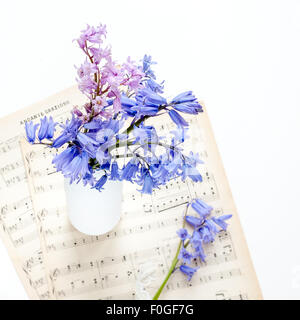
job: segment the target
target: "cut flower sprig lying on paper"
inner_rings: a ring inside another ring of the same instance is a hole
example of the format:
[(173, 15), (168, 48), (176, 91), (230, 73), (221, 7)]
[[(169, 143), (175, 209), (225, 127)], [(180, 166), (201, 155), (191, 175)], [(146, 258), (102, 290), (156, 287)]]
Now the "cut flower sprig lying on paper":
[[(182, 146), (187, 137), (188, 123), (182, 114), (196, 115), (204, 110), (191, 91), (184, 92), (176, 96), (170, 101), (163, 97), (164, 83), (158, 83), (152, 67), (154, 63), (149, 55), (145, 55), (140, 66), (129, 58), (123, 64), (113, 61), (110, 47), (104, 45), (106, 34), (106, 26), (101, 24), (97, 27), (87, 26), (76, 40), (85, 57), (85, 61), (77, 70), (77, 80), (79, 89), (89, 100), (83, 107), (75, 106), (68, 120), (63, 124), (55, 123), (52, 117), (41, 119), (39, 125), (27, 121), (25, 125), (27, 140), (33, 144), (43, 144), (61, 151), (53, 159), (54, 167), (72, 182), (77, 182), (101, 191), (108, 180), (119, 181), (125, 180), (136, 184), (141, 193), (151, 194), (154, 188), (158, 188), (174, 178), (191, 179), (195, 182), (201, 182), (202, 178), (197, 166), (202, 163), (197, 153), (184, 154)], [(227, 228), (226, 220), (232, 216), (211, 217), (212, 208), (200, 199), (193, 199), (186, 207), (183, 219), (183, 227), (177, 232), (180, 240), (176, 254), (165, 279), (153, 299), (158, 299), (166, 283), (174, 271), (178, 269), (187, 276), (189, 282), (197, 269), (191, 265), (197, 259), (205, 261), (204, 244), (214, 241), (216, 233)], [(170, 132), (170, 137), (159, 136), (154, 125), (147, 124), (145, 120), (167, 114), (176, 125), (176, 129)], [(187, 214), (190, 207), (199, 215), (197, 216)], [(192, 229), (190, 233), (185, 227), (187, 223)]]

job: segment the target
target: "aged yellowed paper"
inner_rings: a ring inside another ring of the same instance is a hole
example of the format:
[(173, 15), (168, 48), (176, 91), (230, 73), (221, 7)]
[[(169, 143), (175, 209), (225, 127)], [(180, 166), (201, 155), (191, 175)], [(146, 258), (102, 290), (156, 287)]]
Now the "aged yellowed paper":
[[(44, 269), (52, 299), (132, 299), (151, 298), (166, 274), (174, 253), (178, 240), (175, 232), (182, 225), (182, 216), (185, 204), (193, 198), (199, 197), (211, 204), (215, 209), (216, 214), (233, 214), (228, 231), (220, 233), (215, 243), (206, 246), (207, 259), (206, 263), (200, 263), (200, 268), (191, 282), (187, 282), (184, 276), (178, 272), (174, 273), (161, 296), (162, 299), (258, 299), (262, 297), (228, 184), (206, 112), (190, 120), (190, 139), (185, 149), (198, 152), (205, 163), (201, 168), (204, 182), (196, 184), (190, 181), (183, 182), (179, 179), (173, 180), (152, 195), (141, 195), (133, 184), (124, 183), (122, 218), (118, 226), (111, 232), (102, 236), (87, 236), (75, 230), (68, 221), (64, 188), (64, 179), (61, 174), (56, 173), (51, 163), (54, 151), (41, 146), (31, 145), (23, 141), (22, 146), (24, 159), (40, 242), (44, 265)], [(173, 124), (166, 117), (155, 123), (161, 135), (168, 135), (173, 128)], [(79, 93), (75, 88), (60, 94), (60, 100), (76, 101)]]
[(62, 119), (68, 110), (76, 103), (82, 104), (84, 100), (83, 96), (77, 92), (74, 88), (70, 88), (41, 102), (6, 117), (0, 120), (0, 231), (1, 237), (5, 244), (22, 282), (30, 298), (35, 299), (49, 299), (52, 295), (49, 288), (45, 271), (43, 255), (41, 248), (40, 240), (28, 186), (19, 142), (24, 135), (24, 123), (28, 120), (37, 120), (44, 115), (51, 115), (58, 119)]

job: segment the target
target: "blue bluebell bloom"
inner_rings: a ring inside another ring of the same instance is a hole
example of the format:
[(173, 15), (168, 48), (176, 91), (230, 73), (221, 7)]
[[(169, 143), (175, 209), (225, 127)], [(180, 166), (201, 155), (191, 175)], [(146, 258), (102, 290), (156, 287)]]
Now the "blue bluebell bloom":
[(203, 219), (200, 219), (200, 218), (188, 215), (185, 218), (186, 222), (195, 228), (200, 227), (202, 225), (203, 221)]
[(205, 262), (205, 260), (206, 256), (202, 245), (202, 241), (198, 246), (194, 247), (195, 252), (194, 254), (194, 258), (200, 258), (201, 261)]
[(38, 138), (41, 142), (47, 135), (48, 125), (48, 121), (46, 116), (40, 120), (40, 126), (38, 134)]
[(179, 268), (181, 272), (185, 274), (186, 276), (187, 274), (188, 280), (189, 281), (191, 280), (193, 276), (199, 268), (200, 267), (195, 268), (185, 265), (181, 265)]
[(122, 180), (126, 180), (132, 182), (134, 181), (131, 181), (135, 178), (139, 168), (138, 169), (139, 161), (135, 158), (131, 160), (122, 168), (122, 173), (121, 178)]
[(148, 88), (152, 91), (156, 93), (163, 93), (164, 87), (163, 83), (165, 82), (160, 83), (160, 84), (155, 81), (151, 78), (148, 80), (147, 80), (145, 84), (147, 88)]
[(69, 164), (64, 166), (62, 171), (63, 171), (64, 176), (70, 179), (70, 183), (73, 183), (74, 181), (78, 181), (83, 177), (84, 177), (90, 172), (89, 165), (89, 158), (87, 153), (83, 151), (82, 152), (77, 154), (72, 160)]
[(33, 124), (33, 123), (31, 120), (30, 122), (26, 122), (25, 125), (26, 134), (28, 142), (33, 143), (35, 142), (36, 136), (36, 131), (39, 125), (37, 124)]
[(144, 55), (143, 62), (143, 64), (142, 69), (146, 76), (153, 79), (156, 79), (156, 77), (152, 69), (151, 70), (151, 65), (156, 64), (156, 62), (152, 61), (152, 57), (149, 55)]
[(182, 247), (178, 256), (178, 259), (182, 261), (184, 263), (190, 264), (191, 263), (191, 259), (193, 259), (193, 254), (192, 254), (187, 250), (183, 247)]
[(148, 170), (144, 175), (143, 180), (143, 186), (141, 192), (145, 194), (152, 194), (153, 189), (154, 185), (153, 179), (150, 174)]
[[(227, 224), (225, 221), (231, 218), (231, 215), (225, 215), (218, 217), (210, 217), (213, 209), (210, 205), (206, 204), (203, 200), (199, 199), (195, 199), (187, 204), (201, 217), (197, 217), (188, 215), (185, 216), (185, 220), (193, 229), (192, 236), (189, 236), (187, 228), (182, 228), (177, 231), (177, 234), (182, 242), (182, 246), (179, 254), (178, 259), (183, 261), (186, 264), (191, 264), (193, 259), (194, 260), (198, 258), (203, 262), (205, 262), (206, 254), (205, 256), (204, 245), (210, 243), (214, 241), (217, 233), (227, 228)], [(198, 268), (193, 268), (186, 265), (182, 265), (179, 269), (184, 273), (188, 275), (189, 281), (197, 269)], [(191, 245), (192, 252), (186, 249), (188, 245)]]
[(78, 151), (76, 146), (71, 146), (55, 156), (52, 161), (52, 162), (56, 168), (57, 171), (63, 171), (66, 166), (72, 161), (74, 157), (78, 155), (79, 152)]
[(103, 187), (107, 181), (107, 177), (108, 178), (106, 174), (104, 174), (96, 183), (93, 187), (94, 188), (99, 191), (102, 191), (103, 189)]
[(65, 144), (65, 143), (73, 141), (76, 137), (78, 132), (78, 130), (82, 124), (82, 121), (74, 116), (74, 114), (72, 114), (72, 118), (71, 120), (67, 120), (66, 124), (61, 127), (64, 129), (60, 136), (55, 139), (52, 144), (52, 147), (57, 148), (58, 148)]
[(196, 199), (191, 203), (191, 207), (199, 214), (201, 218), (206, 218), (211, 212), (213, 208), (200, 199)]
[(174, 110), (170, 110), (168, 113), (173, 122), (179, 127), (184, 127), (188, 126), (188, 124), (186, 120), (177, 112)]
[(111, 169), (110, 180), (117, 181), (115, 180), (120, 180), (120, 176), (119, 169), (118, 165), (116, 161), (114, 161), (111, 165)]
[(212, 219), (221, 229), (226, 230), (228, 225), (228, 224), (224, 221), (229, 219), (233, 216), (231, 215), (222, 215), (224, 216), (217, 217), (213, 217)]
[(57, 122), (53, 122), (55, 121), (53, 119), (51, 115), (48, 120), (48, 125), (47, 130), (46, 139), (51, 139), (55, 136), (54, 135), (56, 128)]
[(180, 239), (183, 241), (189, 238), (190, 238), (190, 237), (186, 228), (182, 228), (180, 229), (176, 232)]
[(46, 138), (47, 139), (52, 139), (54, 135), (55, 131), (55, 126), (58, 124), (54, 122), (52, 117), (50, 116), (49, 120), (46, 116), (40, 120), (40, 127), (38, 133), (38, 137), (39, 141), (41, 141)]
[(189, 164), (185, 163), (182, 168), (182, 180), (184, 181), (187, 177), (191, 178), (194, 182), (202, 182), (202, 180), (203, 180), (201, 175), (197, 169), (197, 168)]
[(175, 110), (185, 113), (192, 114), (198, 114), (198, 113), (203, 111), (203, 110), (202, 106), (198, 103), (196, 98), (193, 94), (192, 91), (187, 91), (175, 97), (171, 102), (172, 105)]

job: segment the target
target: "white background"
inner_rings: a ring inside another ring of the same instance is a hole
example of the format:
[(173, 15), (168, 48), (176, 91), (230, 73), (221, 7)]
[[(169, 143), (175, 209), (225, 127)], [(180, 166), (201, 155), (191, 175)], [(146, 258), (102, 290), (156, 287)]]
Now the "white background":
[[(196, 92), (205, 101), (233, 194), (263, 294), (266, 299), (300, 299), (300, 255), (299, 244), (300, 208), (299, 202), (300, 160), (299, 144), (300, 128), (300, 1), (253, 1), (176, 1), (156, 0), (120, 1), (1, 1), (0, 14), (0, 117), (22, 108), (74, 84), (75, 72), (73, 66), (82, 60), (81, 52), (72, 41), (87, 24), (107, 23), (108, 29), (108, 40), (112, 44), (114, 58), (121, 61), (129, 55), (138, 60), (146, 53), (151, 54), (158, 63), (156, 69), (159, 79), (165, 79), (167, 92), (171, 95), (190, 89)], [(0, 246), (0, 299), (27, 299), (26, 295), (1, 241)]]

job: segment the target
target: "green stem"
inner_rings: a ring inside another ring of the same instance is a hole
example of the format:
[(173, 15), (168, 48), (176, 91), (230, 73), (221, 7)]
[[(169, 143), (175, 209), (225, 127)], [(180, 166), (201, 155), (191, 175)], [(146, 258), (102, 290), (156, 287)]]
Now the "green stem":
[[(164, 288), (170, 277), (174, 271), (176, 267), (178, 262), (179, 262), (178, 257), (183, 241), (180, 240), (179, 244), (178, 245), (176, 253), (169, 270), (163, 282), (155, 294), (152, 300), (158, 300), (159, 297), (161, 293)], [(185, 217), (186, 217), (189, 206), (189, 203), (188, 203), (184, 214), (183, 223), (183, 229), (185, 226)], [(186, 244), (184, 244), (184, 248), (186, 248), (188, 246), (189, 242), (188, 240)]]
[[(142, 117), (137, 121), (133, 123), (122, 133), (124, 134), (128, 134), (132, 131), (134, 127), (138, 127), (141, 123), (151, 117), (150, 115), (146, 115)], [(158, 111), (160, 111), (165, 109), (170, 105), (161, 105), (158, 109)], [(158, 113), (157, 117), (159, 115)]]
[(127, 133), (125, 134), (129, 135), (129, 133), (133, 130), (134, 126), (138, 127), (143, 121), (150, 117), (151, 116), (145, 116), (141, 118), (137, 121), (128, 127), (123, 133), (123, 134)]
[(163, 282), (160, 287), (156, 293), (153, 298), (153, 300), (158, 300), (159, 297), (161, 293), (169, 279), (171, 275), (176, 267), (177, 264), (179, 260), (178, 261), (178, 256), (181, 248), (182, 242), (181, 240), (180, 242), (177, 249), (176, 254), (173, 260), (170, 268), (167, 275), (166, 276)]

